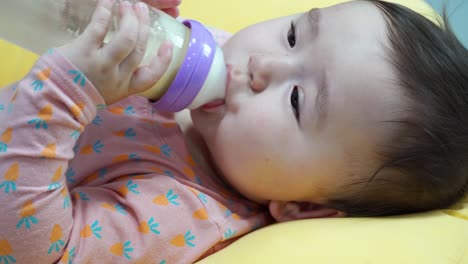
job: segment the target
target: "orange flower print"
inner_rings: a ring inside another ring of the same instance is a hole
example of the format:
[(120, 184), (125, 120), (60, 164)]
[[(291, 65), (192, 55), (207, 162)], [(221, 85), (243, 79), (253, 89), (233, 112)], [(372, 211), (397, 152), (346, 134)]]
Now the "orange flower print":
[(48, 188), (49, 192), (51, 190), (55, 190), (61, 187), (61, 185), (59, 181), (62, 174), (62, 166), (59, 166), (55, 172), (51, 180), (51, 184), (49, 184)]
[(132, 128), (128, 128), (128, 129), (120, 131), (114, 132), (113, 134), (118, 137), (124, 137), (128, 139), (135, 139), (136, 135), (136, 133), (134, 129)]
[(183, 168), (183, 173), (189, 178), (196, 181), (197, 183), (201, 185), (202, 183), (201, 179), (199, 178), (191, 168), (187, 166)]
[(191, 167), (195, 167), (196, 163), (191, 155), (190, 155), (186, 157), (186, 161)]
[(114, 157), (112, 161), (114, 164), (117, 163), (118, 163), (131, 160), (137, 161), (141, 159), (140, 158), (138, 154), (134, 153), (129, 153), (131, 154), (122, 154)]
[(31, 119), (32, 120), (28, 121), (28, 124), (34, 124), (36, 129), (40, 129), (42, 126), (42, 128), (47, 130), (48, 129), (48, 125), (47, 122), (51, 120), (53, 113), (53, 109), (51, 104), (47, 104), (46, 106), (40, 109), (37, 115), (37, 118)]
[(48, 144), (44, 149), (42, 152), (42, 157), (47, 158), (55, 158), (56, 156), (56, 144)]
[(12, 128), (8, 128), (1, 134), (0, 139), (0, 153), (3, 152), (7, 152), (8, 148), (8, 142), (9, 144), (12, 138), (13, 129)]
[(34, 91), (40, 91), (42, 90), (44, 86), (44, 82), (49, 79), (51, 73), (51, 69), (50, 67), (41, 71), (36, 74), (36, 80), (30, 85), (33, 87)]
[(146, 222), (144, 221), (140, 222), (140, 224), (138, 228), (138, 231), (143, 234), (148, 234), (151, 232), (155, 234), (160, 234), (160, 231), (156, 229), (159, 225), (159, 223), (155, 222), (154, 217), (152, 217), (147, 221)]
[(118, 212), (124, 215), (127, 215), (127, 212), (124, 206), (120, 203), (118, 203), (113, 206), (108, 203), (102, 203), (101, 206), (102, 207), (110, 210), (116, 212)]
[(164, 173), (163, 172), (163, 170), (157, 167), (150, 167), (149, 169), (154, 172), (160, 174)]
[(110, 112), (117, 115), (133, 115), (136, 113), (134, 107), (132, 106), (123, 107), (121, 106), (112, 106), (114, 107), (109, 107), (108, 110)]
[(195, 238), (195, 236), (191, 234), (191, 232), (190, 230), (186, 232), (185, 235), (181, 234), (177, 235), (169, 242), (173, 245), (178, 247), (182, 247), (186, 246), (195, 247), (195, 245), (193, 242), (193, 241)]
[(178, 206), (179, 204), (177, 200), (178, 199), (178, 195), (174, 193), (175, 192), (171, 189), (165, 194), (167, 195), (161, 195), (157, 196), (153, 199), (153, 203), (160, 205), (167, 206), (167, 205), (172, 204)]
[(209, 218), (208, 214), (206, 210), (207, 209), (201, 208), (203, 209), (199, 209), (195, 211), (194, 212), (192, 216), (193, 216), (193, 218), (201, 220), (208, 220)]
[(124, 197), (126, 197), (129, 192), (131, 192), (135, 194), (140, 194), (140, 192), (136, 189), (138, 188), (138, 184), (133, 182), (132, 180), (129, 180), (125, 185), (121, 186), (122, 187), (118, 189), (118, 192)]
[(76, 104), (73, 104), (70, 108), (70, 110), (75, 118), (78, 119), (83, 113), (83, 109), (85, 108), (85, 104), (84, 102), (80, 102)]
[(6, 179), (2, 182), (0, 182), (0, 189), (4, 189), (4, 193), (9, 193), (11, 188), (12, 193), (16, 191), (16, 181), (19, 175), (19, 165), (17, 162), (10, 166), (10, 168), (5, 172), (4, 179)]
[(198, 197), (204, 204), (208, 203), (208, 199), (206, 195), (203, 193), (191, 187), (188, 187), (188, 189)]
[(85, 227), (81, 230), (80, 235), (83, 238), (87, 238), (92, 236), (90, 235), (93, 235), (99, 239), (103, 238), (102, 237), (100, 233), (102, 231), (102, 227), (99, 224), (98, 220), (95, 220), (91, 226), (89, 225), (85, 225)]
[(82, 183), (84, 185), (88, 184), (93, 181), (99, 179), (97, 178), (101, 179), (104, 178), (107, 172), (107, 169), (105, 168), (103, 168), (99, 170), (99, 171), (92, 174), (84, 179)]
[(16, 228), (19, 229), (24, 224), (26, 228), (26, 229), (30, 229), (32, 224), (38, 224), (39, 221), (37, 219), (34, 215), (35, 215), (36, 211), (34, 206), (31, 200), (29, 200), (24, 203), (21, 210), (20, 211), (21, 220), (17, 223)]
[(133, 252), (134, 249), (131, 246), (131, 242), (129, 241), (124, 242), (126, 243), (117, 243), (112, 246), (111, 245), (110, 252), (118, 256), (125, 256), (129, 261), (131, 258), (132, 257), (128, 254), (131, 252)]
[(12, 262), (10, 263), (16, 263), (16, 259), (12, 256), (13, 250), (10, 244), (7, 240), (3, 239), (1, 239), (0, 242), (0, 263), (10, 264), (8, 263)]
[(60, 261), (60, 263), (72, 264), (72, 261), (75, 256), (76, 247), (73, 247), (69, 252), (68, 248), (67, 251), (66, 249)]
[(48, 254), (51, 254), (55, 249), (55, 252), (59, 252), (61, 248), (62, 247), (63, 247), (65, 243), (64, 242), (62, 239), (63, 233), (63, 231), (60, 225), (56, 224), (55, 224), (52, 229), (50, 238), (51, 246), (49, 247)]
[(80, 152), (80, 154), (89, 155), (89, 154), (98, 153), (98, 154), (102, 153), (102, 149), (104, 148), (104, 144), (102, 144), (101, 140), (97, 140), (93, 145), (88, 145), (84, 146)]
[(143, 147), (145, 150), (150, 152), (154, 154), (161, 154), (161, 152), (160, 148), (150, 145), (144, 145)]

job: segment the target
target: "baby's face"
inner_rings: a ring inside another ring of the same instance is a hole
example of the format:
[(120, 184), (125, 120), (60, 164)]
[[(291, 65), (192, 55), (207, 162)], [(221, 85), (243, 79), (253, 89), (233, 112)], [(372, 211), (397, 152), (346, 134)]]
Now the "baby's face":
[(324, 202), (328, 194), (353, 181), (360, 180), (349, 175), (348, 171), (357, 166), (372, 166), (377, 143), (389, 136), (388, 130), (381, 122), (395, 118), (395, 109), (402, 97), (401, 91), (395, 84), (396, 77), (391, 65), (386, 59), (387, 32), (384, 18), (377, 8), (370, 3), (358, 1), (272, 20), (251, 26), (239, 32), (228, 41), (223, 48), (226, 60), (231, 67), (231, 78), (228, 85), (225, 105), (208, 112), (199, 109), (192, 112), (193, 122), (202, 135), (222, 176), (240, 192), (251, 199), (261, 202), (271, 200)]

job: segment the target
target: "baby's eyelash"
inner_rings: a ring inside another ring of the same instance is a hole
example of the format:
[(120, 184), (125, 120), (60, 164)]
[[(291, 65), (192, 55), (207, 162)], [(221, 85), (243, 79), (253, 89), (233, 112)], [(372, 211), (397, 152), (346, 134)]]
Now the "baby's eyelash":
[(296, 42), (296, 29), (295, 25), (293, 21), (291, 21), (291, 25), (289, 30), (287, 34), (287, 39), (290, 46), (292, 49), (295, 46)]

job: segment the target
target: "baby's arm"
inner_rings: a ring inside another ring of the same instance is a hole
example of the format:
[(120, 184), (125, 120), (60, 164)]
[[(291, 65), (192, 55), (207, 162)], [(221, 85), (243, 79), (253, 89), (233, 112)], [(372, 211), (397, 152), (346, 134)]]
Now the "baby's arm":
[(51, 50), (39, 59), (29, 74), (17, 84), (0, 90), (0, 207), (2, 211), (0, 215), (0, 245), (2, 256), (12, 262), (23, 263), (52, 263), (73, 253), (64, 251), (73, 225), (72, 205), (67, 186), (68, 176), (67, 165), (74, 155), (73, 148), (79, 135), (94, 118), (98, 107), (117, 101), (154, 83), (164, 71), (170, 58), (170, 52), (160, 52), (158, 57), (148, 66), (138, 67), (144, 50), (141, 45), (147, 36), (147, 15), (143, 9), (133, 12), (131, 7), (123, 6), (122, 10), (123, 16), (120, 29), (114, 40), (105, 45), (101, 45), (109, 23), (111, 1), (103, 0), (100, 4), (84, 34), (72, 43), (57, 50)]

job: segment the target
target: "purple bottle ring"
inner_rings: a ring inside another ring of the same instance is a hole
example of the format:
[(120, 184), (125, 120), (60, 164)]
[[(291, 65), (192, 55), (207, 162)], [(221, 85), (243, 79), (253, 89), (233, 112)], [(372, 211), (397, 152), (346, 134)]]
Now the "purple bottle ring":
[(160, 99), (152, 104), (155, 109), (164, 112), (176, 112), (185, 109), (193, 100), (199, 92), (203, 85), (208, 75), (216, 50), (216, 44), (210, 32), (200, 23), (194, 20), (186, 20), (182, 23), (191, 29), (190, 39), (185, 57), (173, 81), (168, 89)]

